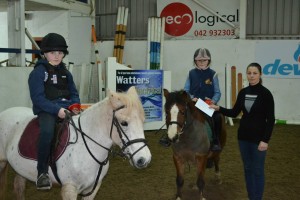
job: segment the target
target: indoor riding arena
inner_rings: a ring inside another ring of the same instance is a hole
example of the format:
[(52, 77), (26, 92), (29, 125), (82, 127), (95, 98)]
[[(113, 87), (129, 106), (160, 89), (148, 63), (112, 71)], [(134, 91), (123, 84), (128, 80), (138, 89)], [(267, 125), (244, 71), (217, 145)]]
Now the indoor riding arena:
[[(158, 142), (165, 129), (159, 132), (155, 131), (147, 131), (146, 136), (152, 155), (152, 162), (148, 168), (140, 170), (135, 169), (129, 165), (128, 161), (118, 157), (110, 158), (110, 168), (95, 199), (120, 200), (151, 200), (155, 199), (160, 200), (175, 200), (176, 186), (175, 180), (176, 178), (175, 169), (172, 158), (172, 152), (171, 148), (162, 147)], [(296, 183), (299, 181), (300, 173), (299, 165), (300, 161), (300, 151), (299, 147), (300, 139), (299, 135), (300, 129), (300, 125), (275, 125), (267, 156), (265, 172), (266, 180), (264, 200), (279, 200), (283, 199), (298, 200), (300, 195), (300, 186)], [(245, 200), (247, 199), (242, 166), (237, 144), (236, 134), (239, 121), (235, 121), (234, 126), (226, 125), (227, 131), (227, 143), (221, 154), (220, 168), (221, 172), (222, 184), (216, 184), (214, 181), (214, 169), (207, 169), (205, 176), (206, 185), (204, 191), (204, 196), (209, 200)], [(55, 187), (49, 192), (42, 192), (36, 191), (35, 184), (28, 182), (26, 186), (26, 199), (33, 200), (46, 200), (61, 199), (60, 194), (60, 188)], [(195, 167), (191, 165), (186, 167), (186, 179), (184, 189), (185, 200), (198, 200), (198, 190), (194, 188), (196, 180), (195, 176), (196, 174)], [(13, 178), (14, 172), (10, 168), (9, 177), (9, 182), (7, 195), (7, 199), (15, 199), (13, 192)]]
[[(300, 200), (300, 0), (95, 0), (0, 0), (0, 200), (74, 200), (79, 199), (100, 200)], [(251, 159), (251, 179), (241, 160), (253, 152), (256, 156), (255, 167)], [(215, 166), (220, 152), (219, 173), (215, 173)], [(226, 141), (224, 146), (224, 119), (220, 113), (226, 114), (225, 119)], [(220, 133), (219, 141), (214, 138), (217, 128)], [(219, 118), (219, 126), (215, 126), (216, 114)], [(261, 173), (264, 166), (265, 182)], [(196, 161), (182, 162), (186, 159)]]

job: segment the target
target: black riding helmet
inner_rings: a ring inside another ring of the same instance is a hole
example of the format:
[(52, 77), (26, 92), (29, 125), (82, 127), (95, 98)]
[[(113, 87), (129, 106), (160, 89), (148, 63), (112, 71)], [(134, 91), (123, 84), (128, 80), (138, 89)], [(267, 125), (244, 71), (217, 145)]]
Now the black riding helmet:
[(62, 51), (66, 56), (68, 53), (67, 47), (68, 48), (66, 41), (63, 36), (60, 35), (56, 33), (50, 33), (43, 37), (43, 38), (41, 42), (41, 50), (42, 54), (45, 53), (52, 51)]

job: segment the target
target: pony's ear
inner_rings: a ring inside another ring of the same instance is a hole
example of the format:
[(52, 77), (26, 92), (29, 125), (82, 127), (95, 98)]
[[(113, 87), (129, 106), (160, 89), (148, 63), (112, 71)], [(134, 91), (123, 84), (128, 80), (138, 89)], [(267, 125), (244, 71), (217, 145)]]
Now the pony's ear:
[(114, 108), (117, 108), (123, 105), (119, 95), (117, 92), (110, 90), (108, 90), (108, 96), (111, 103)]
[(187, 102), (191, 99), (190, 98), (189, 94), (185, 91), (183, 89), (182, 94), (182, 95), (186, 102)]
[(127, 94), (138, 96), (135, 86), (132, 86), (128, 89)]
[(163, 91), (165, 98), (168, 98), (169, 94), (169, 91), (168, 90), (164, 88)]

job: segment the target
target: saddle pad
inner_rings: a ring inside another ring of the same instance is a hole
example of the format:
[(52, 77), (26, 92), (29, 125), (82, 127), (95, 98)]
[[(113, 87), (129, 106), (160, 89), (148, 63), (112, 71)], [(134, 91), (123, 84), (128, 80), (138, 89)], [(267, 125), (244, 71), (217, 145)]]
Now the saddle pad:
[(213, 139), (212, 134), (212, 130), (208, 122), (206, 120), (205, 125), (207, 132), (208, 137), (210, 142), (212, 142)]
[[(20, 139), (18, 147), (19, 153), (22, 157), (27, 158), (25, 159), (37, 160), (38, 144), (39, 134), (40, 130), (39, 125), (38, 118), (34, 118), (29, 122), (22, 135)], [(52, 152), (53, 156), (51, 160), (55, 161), (58, 160), (65, 150), (69, 140), (70, 135), (69, 131), (69, 127), (68, 125), (64, 127), (63, 132), (62, 132), (57, 146), (53, 153)]]

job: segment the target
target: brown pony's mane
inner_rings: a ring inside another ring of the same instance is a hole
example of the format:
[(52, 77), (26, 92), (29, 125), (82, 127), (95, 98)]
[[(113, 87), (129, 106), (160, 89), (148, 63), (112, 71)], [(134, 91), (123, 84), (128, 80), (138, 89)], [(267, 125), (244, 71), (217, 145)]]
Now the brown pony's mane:
[(169, 93), (168, 94), (167, 100), (165, 104), (165, 109), (168, 109), (169, 108), (176, 103), (183, 105), (187, 103), (187, 99), (186, 98), (182, 98), (185, 97), (182, 95), (186, 92), (183, 90), (178, 90), (180, 91), (176, 91)]
[(167, 100), (165, 104), (165, 109), (169, 109), (172, 105), (177, 104), (175, 103), (182, 105), (187, 105), (189, 108), (193, 117), (193, 118), (197, 119), (202, 122), (206, 121), (205, 120), (205, 117), (203, 112), (202, 112), (195, 106), (195, 102), (193, 101), (192, 100), (187, 92), (183, 90), (176, 90), (178, 91), (174, 91), (168, 94), (168, 96)]

